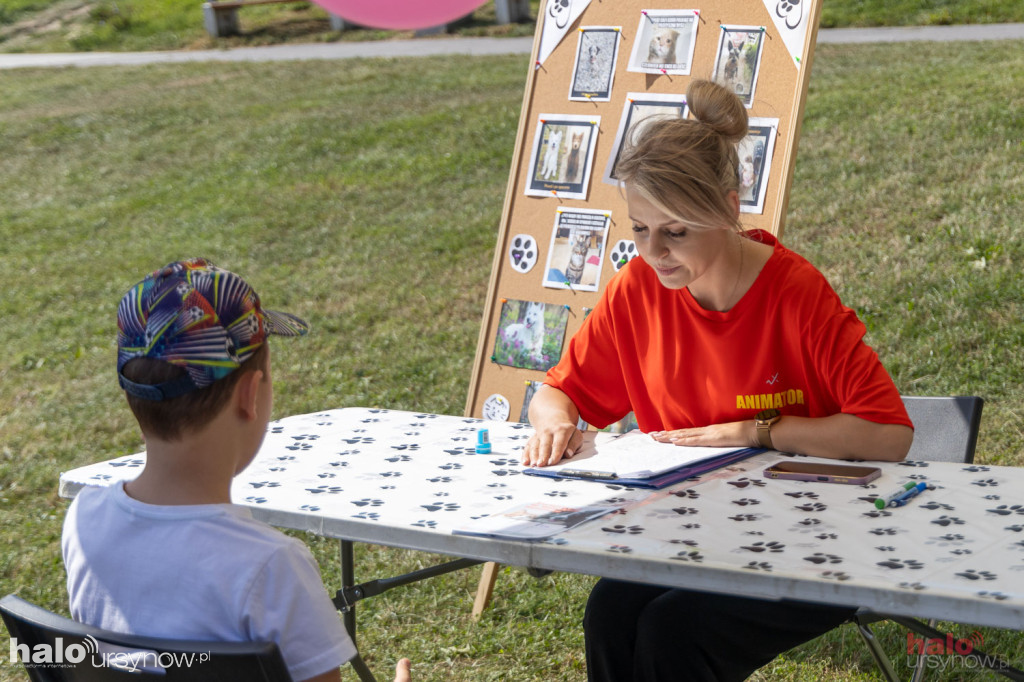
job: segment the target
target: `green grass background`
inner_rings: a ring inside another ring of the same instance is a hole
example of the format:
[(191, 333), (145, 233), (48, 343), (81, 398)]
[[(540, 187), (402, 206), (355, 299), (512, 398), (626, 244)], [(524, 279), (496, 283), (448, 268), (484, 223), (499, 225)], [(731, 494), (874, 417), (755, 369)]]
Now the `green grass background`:
[[(215, 39), (205, 34), (200, 0), (0, 0), (0, 51), (35, 52), (154, 50), (207, 48), (299, 42), (322, 42), (413, 37), (413, 32), (393, 32), (370, 29), (331, 31), (327, 13), (312, 2), (245, 7), (238, 14), (242, 35)], [(1024, 3), (1015, 0), (823, 0), (821, 27), (901, 26), (1012, 22), (1024, 22)], [(449, 27), (449, 32), (460, 35), (521, 36), (534, 34), (533, 20), (497, 27), (493, 0), (486, 0), (471, 16)], [(531, 0), (531, 18), (535, 19), (542, 4), (540, 0)], [(35, 20), (38, 25), (30, 28), (24, 25)]]
[[(254, 64), (198, 64), (0, 72), (0, 594), (15, 592), (50, 609), (67, 612), (58, 540), (66, 502), (56, 495), (57, 476), (66, 469), (142, 449), (140, 438), (114, 381), (114, 316), (119, 297), (139, 276), (172, 259), (201, 254), (248, 277), (267, 302), (310, 319), (313, 335), (274, 346), (276, 416), (354, 405), (460, 414), (464, 406), (528, 64), (525, 55), (454, 60), (443, 58)], [(972, 393), (987, 398), (977, 458), (979, 462), (1022, 466), (1022, 230), (1024, 219), (1024, 44), (1014, 42), (818, 46), (784, 240), (820, 267), (869, 327), (869, 337), (905, 394)], [(504, 568), (491, 607), (477, 624), (468, 617), (479, 571), (465, 571), (373, 598), (360, 607), (360, 646), (382, 679), (399, 656), (410, 656), (417, 680), (584, 680), (581, 614), (593, 577), (562, 574), (536, 580), (521, 570)], [(781, 657), (756, 677), (765, 680), (877, 680), (853, 629), (847, 627)], [(358, 577), (367, 579), (427, 565), (433, 556), (361, 544)], [(988, 647), (1024, 666), (1021, 635), (981, 628)], [(329, 585), (338, 585), (336, 542), (302, 535), (313, 548)], [(905, 651), (905, 635), (883, 627), (882, 637), (891, 652)], [(929, 679), (986, 679), (957, 667)], [(0, 680), (25, 680), (23, 671), (2, 662)], [(962, 637), (976, 628), (942, 624)]]

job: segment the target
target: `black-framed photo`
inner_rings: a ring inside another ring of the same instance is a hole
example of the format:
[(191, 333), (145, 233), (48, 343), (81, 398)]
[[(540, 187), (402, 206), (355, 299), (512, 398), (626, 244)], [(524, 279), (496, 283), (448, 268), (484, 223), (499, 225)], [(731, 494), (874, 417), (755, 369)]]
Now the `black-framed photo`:
[(600, 119), (598, 115), (590, 116), (555, 114), (540, 114), (531, 155), (529, 180), (525, 193), (530, 196), (553, 196), (572, 199), (586, 199)]
[(579, 29), (579, 37), (569, 96), (570, 101), (610, 101), (621, 35), (621, 27), (613, 27), (593, 26)]
[(732, 26), (722, 25), (712, 79), (736, 94), (749, 109), (752, 105), (759, 72), (765, 32), (764, 26)]
[(585, 291), (597, 291), (600, 281), (603, 258), (611, 216), (611, 212), (584, 208), (566, 208), (557, 210), (548, 251), (548, 258), (543, 283), (544, 287)]
[(664, 10), (642, 9), (627, 70), (633, 72), (675, 75), (690, 75), (696, 39), (698, 23), (698, 10)]
[(507, 299), (502, 304), (492, 360), (498, 364), (521, 368), (545, 371), (557, 364), (560, 359), (568, 320), (569, 311), (564, 305)]
[(750, 117), (749, 122), (749, 132), (738, 145), (739, 169), (739, 195), (741, 212), (763, 214), (765, 199), (778, 124), (778, 119), (760, 118)]
[(618, 179), (614, 171), (625, 145), (641, 132), (645, 124), (662, 117), (673, 118), (685, 118), (688, 114), (685, 94), (639, 93), (627, 93), (618, 128), (602, 178), (604, 183), (618, 185)]

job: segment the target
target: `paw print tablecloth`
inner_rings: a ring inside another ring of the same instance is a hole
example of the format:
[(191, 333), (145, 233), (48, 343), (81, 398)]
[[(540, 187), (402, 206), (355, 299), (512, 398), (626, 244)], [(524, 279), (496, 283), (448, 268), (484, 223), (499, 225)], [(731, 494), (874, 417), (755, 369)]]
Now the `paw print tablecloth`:
[[(527, 566), (769, 598), (786, 598), (866, 606), (879, 611), (1018, 629), (1024, 624), (1024, 469), (929, 462), (879, 463), (883, 476), (865, 487), (764, 479), (762, 469), (787, 455), (771, 452), (656, 492), (600, 482), (564, 481), (523, 475), (518, 456), (532, 430), (525, 424), (365, 408), (344, 408), (272, 421), (259, 455), (233, 483), (232, 498), (269, 524), (335, 537)], [(539, 542), (500, 540), (451, 534), (482, 516), (540, 500), (572, 507), (611, 503), (621, 510)], [(83, 485), (107, 485), (136, 476), (145, 462), (144, 452), (76, 469), (61, 475), (61, 495), (71, 498)], [(925, 481), (932, 487), (906, 506), (878, 511), (871, 501), (906, 481)], [(476, 435), (479, 428), (489, 429), (492, 454), (475, 454)]]

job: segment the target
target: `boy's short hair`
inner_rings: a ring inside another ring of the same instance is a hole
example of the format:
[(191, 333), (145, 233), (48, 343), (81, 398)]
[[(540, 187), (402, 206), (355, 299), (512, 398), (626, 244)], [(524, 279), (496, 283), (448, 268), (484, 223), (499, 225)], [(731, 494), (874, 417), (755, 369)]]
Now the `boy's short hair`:
[[(186, 431), (200, 429), (213, 420), (226, 406), (239, 379), (248, 371), (267, 370), (269, 355), (265, 342), (235, 371), (206, 387), (166, 400), (157, 401), (140, 398), (126, 391), (127, 402), (143, 433), (167, 441), (179, 440)], [(122, 370), (122, 375), (131, 381), (144, 385), (151, 385), (178, 380), (187, 373), (185, 369), (164, 361), (140, 356), (127, 362)]]
[(148, 275), (125, 294), (118, 307), (118, 378), (144, 431), (158, 437), (179, 437), (183, 428), (196, 428), (217, 415), (241, 374), (239, 368), (263, 369), (261, 351), (269, 335), (296, 336), (308, 333), (308, 323), (290, 314), (263, 309), (255, 291), (240, 276), (217, 267), (204, 258), (174, 262)]

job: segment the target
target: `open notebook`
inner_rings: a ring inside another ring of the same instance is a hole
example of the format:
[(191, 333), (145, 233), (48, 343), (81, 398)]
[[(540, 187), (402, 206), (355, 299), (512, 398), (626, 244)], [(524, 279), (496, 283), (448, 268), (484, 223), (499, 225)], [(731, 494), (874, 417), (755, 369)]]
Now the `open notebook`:
[(655, 441), (649, 435), (639, 431), (631, 431), (625, 434), (612, 434), (601, 432), (585, 432), (583, 445), (577, 454), (554, 465), (541, 468), (526, 468), (523, 473), (554, 478), (570, 478), (608, 482), (613, 481), (627, 485), (659, 488), (736, 462), (762, 451), (758, 449), (729, 447), (723, 448), (681, 446)]

